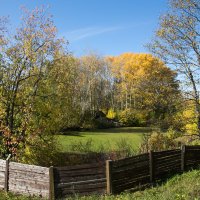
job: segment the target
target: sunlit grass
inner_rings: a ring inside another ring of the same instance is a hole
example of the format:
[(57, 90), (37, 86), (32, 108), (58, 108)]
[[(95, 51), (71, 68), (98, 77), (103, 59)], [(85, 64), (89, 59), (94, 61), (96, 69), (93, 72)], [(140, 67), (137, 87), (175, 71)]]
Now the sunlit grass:
[(62, 146), (62, 150), (65, 152), (70, 150), (70, 145), (77, 143), (90, 141), (91, 142), (92, 150), (95, 151), (100, 151), (98, 150), (102, 148), (106, 151), (107, 150), (116, 150), (118, 145), (120, 141), (125, 140), (129, 142), (132, 145), (133, 149), (138, 149), (139, 146), (142, 140), (142, 138), (143, 134), (151, 132), (151, 128), (141, 127), (124, 127), (122, 128), (102, 129), (95, 130), (91, 131), (87, 131), (81, 132), (77, 131), (69, 132), (65, 133), (65, 135), (57, 135), (58, 139)]

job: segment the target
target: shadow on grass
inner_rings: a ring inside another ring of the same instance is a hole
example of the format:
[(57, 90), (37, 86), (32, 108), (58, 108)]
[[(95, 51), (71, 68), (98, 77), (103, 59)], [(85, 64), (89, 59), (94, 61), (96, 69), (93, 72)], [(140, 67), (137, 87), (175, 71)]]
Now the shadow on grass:
[(75, 131), (65, 131), (67, 132), (62, 132), (62, 134), (60, 135), (71, 136), (84, 137), (86, 137), (81, 133), (83, 132)]
[(132, 134), (141, 134), (148, 133), (152, 132), (153, 129), (149, 127), (122, 127), (120, 128), (101, 129), (87, 130), (77, 131), (64, 131), (59, 135), (70, 136), (85, 137), (85, 135), (93, 135), (91, 134), (97, 135), (112, 134), (116, 133), (117, 134), (121, 134), (125, 133)]
[(121, 128), (117, 128), (103, 129), (99, 129), (88, 131), (86, 132), (103, 133), (148, 133), (152, 132), (153, 129), (149, 127), (123, 127)]

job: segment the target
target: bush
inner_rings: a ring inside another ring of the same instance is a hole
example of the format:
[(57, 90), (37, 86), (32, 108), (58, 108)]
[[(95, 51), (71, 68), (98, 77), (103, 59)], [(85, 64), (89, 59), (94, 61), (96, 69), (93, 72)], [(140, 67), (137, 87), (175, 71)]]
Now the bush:
[(25, 163), (30, 164), (38, 165), (48, 167), (52, 165), (58, 165), (56, 164), (62, 162), (62, 157), (60, 156), (60, 152), (61, 150), (58, 142), (54, 136), (52, 135), (41, 135), (43, 136), (36, 135), (35, 137), (29, 138), (29, 139), (26, 146), (25, 151), (21, 158), (18, 161)]
[(150, 134), (146, 134), (143, 136), (143, 140), (142, 143), (140, 147), (140, 152), (143, 153), (150, 151), (159, 151), (173, 149), (177, 148), (181, 145), (175, 140), (180, 136), (180, 133), (177, 132), (172, 129), (169, 129), (168, 131), (164, 133), (159, 131), (155, 131)]
[(109, 119), (115, 119), (115, 118), (117, 114), (112, 108), (110, 110), (109, 108), (107, 115), (105, 116)]
[(137, 117), (136, 112), (135, 110), (129, 109), (125, 109), (125, 110), (120, 112), (118, 115), (119, 122), (126, 126), (138, 126), (140, 125), (139, 120)]

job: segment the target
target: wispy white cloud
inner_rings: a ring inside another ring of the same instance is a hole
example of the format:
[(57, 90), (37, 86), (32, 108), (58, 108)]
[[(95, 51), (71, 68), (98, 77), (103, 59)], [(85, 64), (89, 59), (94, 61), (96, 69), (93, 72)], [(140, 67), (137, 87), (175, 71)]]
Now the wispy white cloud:
[(84, 39), (90, 37), (106, 33), (116, 31), (124, 28), (125, 27), (116, 26), (114, 27), (91, 27), (79, 29), (73, 30), (69, 32), (67, 32), (63, 35), (69, 40), (72, 41), (76, 41)]

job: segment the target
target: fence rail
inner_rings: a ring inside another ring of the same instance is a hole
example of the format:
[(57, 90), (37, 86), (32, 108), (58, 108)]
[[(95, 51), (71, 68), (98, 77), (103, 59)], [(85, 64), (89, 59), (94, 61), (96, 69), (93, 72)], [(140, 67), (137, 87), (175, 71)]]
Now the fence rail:
[(64, 198), (76, 194), (80, 195), (101, 194), (117, 194), (127, 190), (137, 190), (148, 186), (155, 182), (173, 174), (180, 173), (187, 170), (199, 168), (200, 166), (200, 146), (183, 146), (182, 149), (178, 149), (158, 152), (151, 152), (119, 160), (107, 160), (106, 163), (96, 163), (62, 167), (52, 167), (48, 168), (37, 166), (24, 164), (13, 162), (9, 162), (9, 159), (5, 160), (0, 160), (0, 189), (4, 189), (6, 191), (11, 191), (16, 193), (41, 196), (51, 199)]

